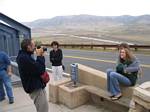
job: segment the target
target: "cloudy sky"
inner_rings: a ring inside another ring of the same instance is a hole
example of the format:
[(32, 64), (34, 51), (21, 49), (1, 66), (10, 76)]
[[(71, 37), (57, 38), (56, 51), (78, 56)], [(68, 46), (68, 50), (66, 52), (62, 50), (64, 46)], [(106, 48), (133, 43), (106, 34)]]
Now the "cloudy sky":
[(88, 14), (92, 15), (105, 16), (109, 16), (128, 15), (132, 15), (134, 16), (139, 15), (150, 14), (150, 0), (0, 0), (0, 11), (5, 14), (17, 20), (18, 21), (23, 22), (32, 21), (37, 19), (46, 18), (51, 18), (56, 16), (69, 15)]

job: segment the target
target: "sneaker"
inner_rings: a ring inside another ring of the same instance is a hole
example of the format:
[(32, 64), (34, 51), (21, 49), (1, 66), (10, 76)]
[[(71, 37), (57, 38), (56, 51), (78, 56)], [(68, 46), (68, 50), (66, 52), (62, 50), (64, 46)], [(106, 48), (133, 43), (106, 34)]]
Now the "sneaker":
[(112, 97), (111, 98), (112, 101), (119, 100), (122, 96), (121, 92), (120, 94), (117, 95)]
[(4, 99), (5, 101), (5, 97), (1, 98), (0, 97), (0, 101), (1, 103)]
[(9, 99), (9, 104), (13, 104), (14, 103), (14, 99)]

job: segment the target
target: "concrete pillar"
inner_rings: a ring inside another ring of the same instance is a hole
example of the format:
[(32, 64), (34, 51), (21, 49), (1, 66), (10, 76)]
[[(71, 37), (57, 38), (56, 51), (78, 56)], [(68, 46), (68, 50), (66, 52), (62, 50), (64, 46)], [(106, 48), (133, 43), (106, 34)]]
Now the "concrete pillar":
[(71, 83), (69, 83), (59, 86), (59, 99), (60, 103), (61, 103), (72, 109), (82, 105), (88, 102), (90, 97), (89, 98), (89, 94), (85, 89), (86, 86), (85, 85), (81, 85), (81, 84), (76, 87), (71, 86), (73, 85), (72, 81)]
[(59, 85), (61, 85), (66, 83), (72, 80), (69, 78), (64, 78), (64, 79), (57, 81), (53, 82), (55, 81), (50, 82), (49, 87), (49, 101), (53, 103), (59, 103), (59, 96), (58, 95), (59, 93), (58, 89)]
[(133, 102), (134, 100), (135, 106), (131, 108), (130, 108), (129, 112), (149, 112), (150, 110), (150, 81), (148, 82), (146, 82), (142, 84), (134, 89), (133, 98)]

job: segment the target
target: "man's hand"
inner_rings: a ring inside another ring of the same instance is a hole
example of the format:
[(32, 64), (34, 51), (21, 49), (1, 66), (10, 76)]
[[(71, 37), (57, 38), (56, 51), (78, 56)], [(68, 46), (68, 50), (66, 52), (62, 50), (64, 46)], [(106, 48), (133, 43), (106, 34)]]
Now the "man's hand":
[(11, 76), (14, 74), (12, 72), (8, 72), (8, 75)]
[(13, 72), (12, 74), (12, 69), (10, 64), (7, 69), (7, 74), (10, 76), (12, 76)]

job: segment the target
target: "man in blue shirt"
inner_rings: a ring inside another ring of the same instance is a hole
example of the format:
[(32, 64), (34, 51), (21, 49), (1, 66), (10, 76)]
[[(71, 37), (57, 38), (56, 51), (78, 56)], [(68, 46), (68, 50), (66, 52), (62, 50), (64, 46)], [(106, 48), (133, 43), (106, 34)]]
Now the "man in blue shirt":
[(10, 77), (12, 73), (11, 70), (10, 60), (8, 56), (5, 52), (1, 51), (0, 52), (0, 101), (6, 100), (5, 99), (5, 93), (3, 85), (4, 84), (7, 95), (9, 99), (9, 103), (11, 104), (14, 103), (14, 99), (12, 90), (12, 86)]

